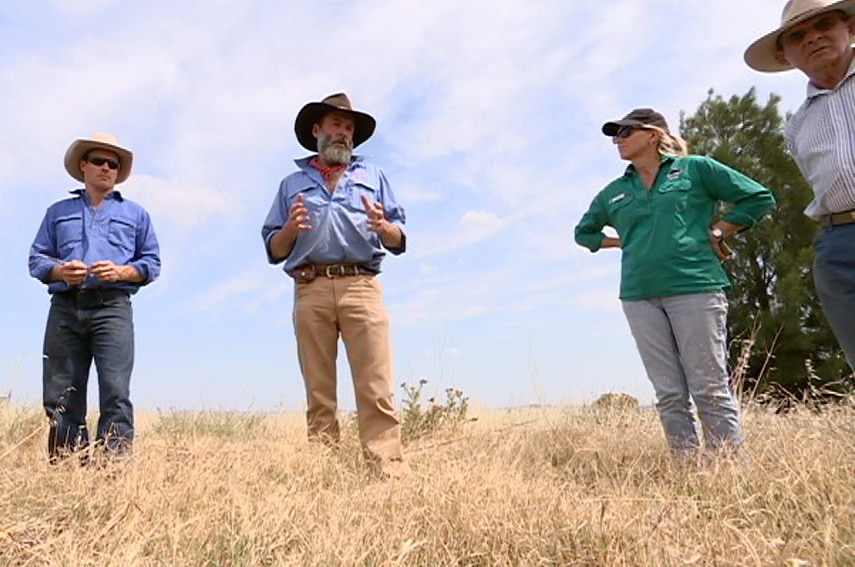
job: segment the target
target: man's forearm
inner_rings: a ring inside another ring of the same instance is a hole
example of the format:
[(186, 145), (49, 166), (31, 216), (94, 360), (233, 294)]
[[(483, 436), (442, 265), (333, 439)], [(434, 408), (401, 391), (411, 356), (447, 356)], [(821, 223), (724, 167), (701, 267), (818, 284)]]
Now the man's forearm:
[(403, 243), (403, 230), (397, 225), (389, 222), (387, 230), (380, 234), (381, 241), (386, 248), (400, 248)]
[(270, 248), (271, 256), (278, 259), (287, 257), (291, 252), (297, 239), (298, 231), (287, 224), (286, 224), (270, 238)]
[(145, 279), (136, 267), (129, 265), (118, 266), (117, 268), (119, 279), (120, 281), (124, 281), (132, 283), (142, 283)]

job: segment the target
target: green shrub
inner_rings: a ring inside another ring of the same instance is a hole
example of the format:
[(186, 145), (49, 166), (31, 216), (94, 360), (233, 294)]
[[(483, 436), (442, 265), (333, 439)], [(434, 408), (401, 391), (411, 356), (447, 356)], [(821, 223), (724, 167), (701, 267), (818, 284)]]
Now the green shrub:
[(434, 397), (428, 398), (426, 405), (422, 400), (425, 386), (429, 381), (421, 378), (417, 385), (400, 384), (405, 393), (401, 406), (401, 416), (402, 438), (404, 444), (423, 438), (442, 433), (450, 433), (458, 431), (465, 423), (476, 419), (468, 417), (469, 399), (459, 388), (445, 388), (445, 401), (439, 401)]

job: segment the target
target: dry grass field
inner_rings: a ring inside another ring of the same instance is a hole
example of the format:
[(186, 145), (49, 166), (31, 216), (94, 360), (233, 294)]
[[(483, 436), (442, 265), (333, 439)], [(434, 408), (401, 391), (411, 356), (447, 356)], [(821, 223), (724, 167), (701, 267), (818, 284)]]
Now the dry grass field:
[(599, 410), (586, 407), (469, 411), (478, 420), (453, 433), (439, 433), (413, 441), (407, 448), (414, 474), (405, 480), (379, 481), (365, 475), (351, 422), (345, 429), (347, 441), (337, 453), (305, 442), (302, 415), (210, 412), (140, 414), (135, 458), (100, 468), (81, 468), (70, 462), (50, 468), (44, 454), (45, 420), (38, 409), (6, 404), (0, 410), (0, 566), (245, 566), (268, 565), (366, 566), (510, 566), (855, 565), (855, 403), (818, 413), (803, 409), (781, 416), (760, 408), (747, 408), (745, 419), (750, 464), (714, 463), (703, 466), (678, 466), (669, 459), (658, 419), (652, 410)]

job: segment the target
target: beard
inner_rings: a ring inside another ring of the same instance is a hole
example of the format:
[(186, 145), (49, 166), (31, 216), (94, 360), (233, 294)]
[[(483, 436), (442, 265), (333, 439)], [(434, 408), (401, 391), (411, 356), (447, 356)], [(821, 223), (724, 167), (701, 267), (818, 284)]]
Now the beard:
[(335, 140), (345, 145), (334, 144), (331, 135), (326, 134), (318, 138), (318, 151), (323, 161), (328, 164), (333, 165), (346, 165), (350, 162), (352, 155), (352, 142), (343, 139)]

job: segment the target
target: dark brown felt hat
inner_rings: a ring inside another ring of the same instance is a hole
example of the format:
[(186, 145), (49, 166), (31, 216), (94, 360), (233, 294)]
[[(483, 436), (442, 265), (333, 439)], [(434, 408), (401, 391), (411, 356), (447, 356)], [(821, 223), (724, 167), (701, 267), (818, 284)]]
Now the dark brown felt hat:
[(369, 139), (374, 132), (376, 125), (375, 119), (366, 113), (354, 110), (348, 97), (342, 92), (325, 97), (321, 102), (312, 102), (305, 105), (299, 112), (295, 121), (295, 133), (300, 145), (312, 152), (317, 152), (317, 141), (312, 133), (313, 125), (318, 122), (328, 113), (334, 111), (341, 112), (351, 117), (354, 121), (353, 144), (354, 148)]

